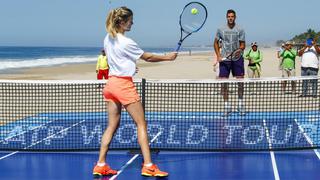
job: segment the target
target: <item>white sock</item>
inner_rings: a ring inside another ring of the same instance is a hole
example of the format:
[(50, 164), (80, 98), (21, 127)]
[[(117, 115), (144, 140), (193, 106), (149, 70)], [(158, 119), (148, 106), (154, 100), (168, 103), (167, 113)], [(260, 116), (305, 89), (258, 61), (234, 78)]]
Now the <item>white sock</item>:
[(240, 112), (244, 111), (244, 106), (243, 99), (239, 99), (238, 106), (238, 111), (242, 111)]
[(149, 167), (150, 167), (154, 164), (152, 163), (146, 163), (148, 164), (144, 164), (144, 166)]
[(225, 104), (225, 109), (230, 109), (231, 107), (229, 103), (229, 102), (226, 101)]
[(238, 107), (242, 107), (243, 103), (243, 99), (239, 99), (238, 106)]
[(106, 165), (106, 163), (97, 163), (97, 166), (102, 167)]

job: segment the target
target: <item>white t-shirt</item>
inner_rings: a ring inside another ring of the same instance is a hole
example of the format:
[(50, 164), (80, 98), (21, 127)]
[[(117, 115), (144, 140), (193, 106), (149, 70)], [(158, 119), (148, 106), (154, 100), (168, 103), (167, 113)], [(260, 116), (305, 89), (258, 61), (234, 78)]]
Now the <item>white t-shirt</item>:
[(139, 48), (137, 44), (131, 39), (119, 33), (118, 33), (116, 37), (117, 38), (113, 38), (107, 34), (104, 40), (104, 48), (108, 58), (109, 70), (109, 76), (114, 76), (131, 77), (135, 74), (136, 68), (136, 61), (141, 57), (144, 52), (143, 50)]
[(319, 62), (318, 55), (315, 48), (313, 47), (309, 48), (307, 48), (304, 52), (301, 59), (301, 67), (310, 67), (318, 69), (319, 65)]

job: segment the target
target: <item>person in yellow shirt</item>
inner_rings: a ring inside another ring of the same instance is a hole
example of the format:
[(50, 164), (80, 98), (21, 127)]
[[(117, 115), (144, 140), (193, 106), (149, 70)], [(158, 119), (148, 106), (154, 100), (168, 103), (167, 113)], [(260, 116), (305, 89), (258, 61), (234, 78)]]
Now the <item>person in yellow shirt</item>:
[(101, 50), (101, 55), (99, 55), (96, 67), (97, 79), (100, 80), (104, 78), (104, 79), (108, 79), (109, 70), (107, 58), (106, 54), (104, 50)]

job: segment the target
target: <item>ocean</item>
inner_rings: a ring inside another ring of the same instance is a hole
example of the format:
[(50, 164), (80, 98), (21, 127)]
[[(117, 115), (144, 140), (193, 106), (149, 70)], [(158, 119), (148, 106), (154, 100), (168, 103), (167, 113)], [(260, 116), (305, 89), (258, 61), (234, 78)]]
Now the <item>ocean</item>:
[[(42, 67), (55, 66), (60, 66), (66, 64), (71, 64), (92, 63), (96, 62), (99, 54), (100, 54), (101, 48), (95, 47), (17, 47), (11, 46), (13, 47), (0, 47), (0, 72), (9, 71), (7, 70), (15, 69), (17, 70), (23, 68), (23, 69), (28, 68)], [(173, 51), (173, 48), (142, 48), (144, 51), (149, 52), (161, 54)], [(212, 48), (208, 47), (191, 47), (189, 48), (184, 48), (180, 51), (187, 53), (191, 50), (193, 52), (212, 51)]]

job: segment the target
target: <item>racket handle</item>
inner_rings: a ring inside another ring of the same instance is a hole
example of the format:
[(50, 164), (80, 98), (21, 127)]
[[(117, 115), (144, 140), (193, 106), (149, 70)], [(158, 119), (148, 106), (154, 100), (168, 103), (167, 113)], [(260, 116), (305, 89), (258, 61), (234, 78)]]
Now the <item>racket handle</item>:
[(178, 52), (179, 52), (181, 46), (181, 42), (179, 42), (175, 51)]

